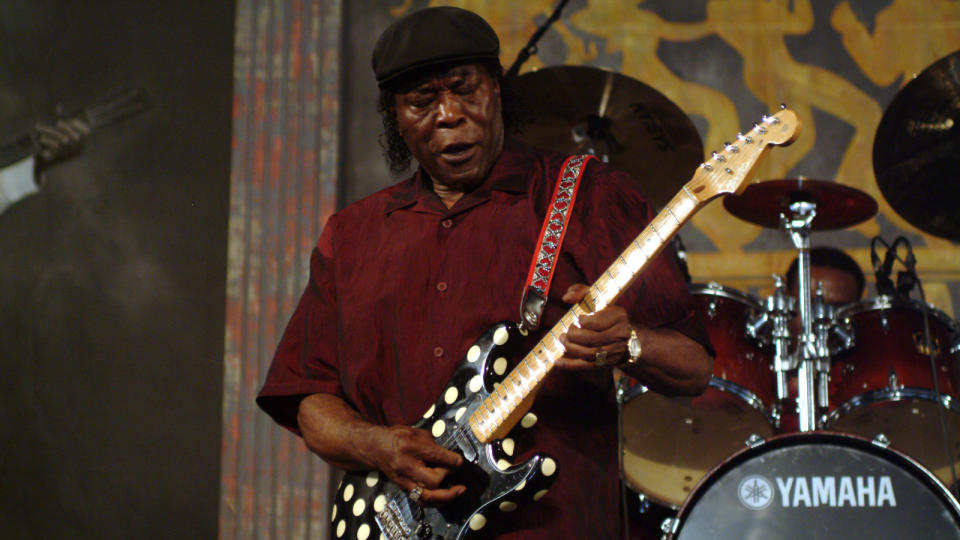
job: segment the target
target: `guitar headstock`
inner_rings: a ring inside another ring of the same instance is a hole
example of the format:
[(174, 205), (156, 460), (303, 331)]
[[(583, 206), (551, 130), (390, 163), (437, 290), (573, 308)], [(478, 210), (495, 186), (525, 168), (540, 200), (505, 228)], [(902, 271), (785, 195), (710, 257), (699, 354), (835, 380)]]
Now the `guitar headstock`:
[(712, 157), (699, 166), (693, 178), (685, 187), (702, 203), (721, 195), (741, 193), (748, 184), (746, 180), (762, 155), (773, 146), (788, 146), (799, 136), (801, 124), (795, 112), (781, 105), (781, 109), (775, 115), (764, 115), (747, 134), (737, 133), (736, 142), (724, 144), (722, 150), (713, 152)]

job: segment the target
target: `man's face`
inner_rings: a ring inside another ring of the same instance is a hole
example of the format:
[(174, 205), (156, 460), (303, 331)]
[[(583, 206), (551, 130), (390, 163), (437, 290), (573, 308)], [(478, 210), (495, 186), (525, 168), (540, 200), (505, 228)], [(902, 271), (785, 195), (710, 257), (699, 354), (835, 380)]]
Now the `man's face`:
[(858, 301), (859, 298), (856, 279), (848, 272), (835, 268), (823, 266), (811, 266), (811, 280), (814, 292), (818, 283), (822, 284), (824, 300), (828, 305), (839, 306)]
[(501, 111), (499, 84), (480, 63), (456, 66), (418, 78), (396, 95), (396, 114), (399, 131), (414, 157), (436, 182), (458, 191), (468, 191), (482, 182), (502, 150), (504, 133)]
[[(835, 306), (842, 306), (860, 300), (856, 278), (846, 271), (831, 267), (811, 265), (811, 289), (816, 292), (818, 284), (822, 284), (825, 304)], [(794, 285), (793, 290), (790, 291), (793, 296), (797, 297), (797, 285)]]

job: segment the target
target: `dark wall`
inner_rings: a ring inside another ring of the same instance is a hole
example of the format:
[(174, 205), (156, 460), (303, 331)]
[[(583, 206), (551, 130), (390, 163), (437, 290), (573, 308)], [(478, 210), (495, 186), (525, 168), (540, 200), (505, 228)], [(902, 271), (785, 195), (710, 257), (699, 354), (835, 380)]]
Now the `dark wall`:
[(91, 134), (81, 155), (50, 170), (40, 193), (22, 200), (0, 216), (0, 450), (0, 538), (214, 538), (217, 530), (224, 306), (230, 154), (230, 120), (234, 17), (232, 2), (2, 0), (0, 8), (0, 141), (10, 139), (39, 119), (50, 119), (58, 103), (71, 112), (120, 85), (143, 86), (154, 105), (144, 114)]

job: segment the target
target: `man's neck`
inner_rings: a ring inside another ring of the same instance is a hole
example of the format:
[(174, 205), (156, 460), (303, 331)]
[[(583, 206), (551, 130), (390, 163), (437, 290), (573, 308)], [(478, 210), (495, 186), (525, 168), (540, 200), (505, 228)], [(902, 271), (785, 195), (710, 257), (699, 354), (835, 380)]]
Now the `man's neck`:
[(438, 196), (447, 208), (451, 208), (464, 194), (464, 192), (437, 182), (435, 179), (431, 178), (432, 186), (434, 191)]

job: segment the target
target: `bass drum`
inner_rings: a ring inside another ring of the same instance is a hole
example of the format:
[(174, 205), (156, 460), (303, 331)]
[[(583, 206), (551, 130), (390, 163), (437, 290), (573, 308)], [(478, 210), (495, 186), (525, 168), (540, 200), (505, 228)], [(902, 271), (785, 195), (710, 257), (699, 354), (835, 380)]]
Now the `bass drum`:
[[(831, 367), (830, 402), (838, 406), (828, 414), (823, 425), (825, 429), (847, 432), (870, 438), (882, 433), (898, 449), (908, 454), (933, 472), (948, 486), (953, 484), (953, 474), (945, 446), (944, 426), (949, 434), (954, 466), (960, 466), (956, 456), (960, 450), (960, 405), (951, 366), (956, 360), (952, 346), (960, 333), (956, 323), (940, 310), (929, 307), (929, 325), (933, 346), (924, 343), (923, 305), (916, 301), (905, 302), (882, 296), (843, 308), (837, 315), (840, 320), (852, 326), (855, 334), (855, 347), (835, 357)], [(938, 400), (931, 371), (930, 353), (932, 351), (940, 396)]]
[(810, 432), (779, 436), (733, 455), (698, 485), (676, 517), (663, 522), (666, 538), (680, 540), (718, 539), (723, 540), (765, 539), (792, 540), (863, 538), (896, 540), (935, 539), (960, 539), (960, 505), (934, 476), (903, 454), (855, 436), (824, 432)]
[(764, 438), (774, 435), (774, 424), (771, 409), (773, 398), (773, 377), (770, 358), (746, 337), (745, 326), (748, 320), (762, 311), (761, 303), (755, 298), (733, 289), (714, 284), (692, 286), (690, 291), (716, 352), (713, 376), (706, 391), (699, 397), (666, 397), (637, 384), (622, 394), (622, 475), (628, 486), (657, 504), (675, 509), (681, 505), (698, 481), (731, 454), (743, 448), (747, 440), (754, 435)]

